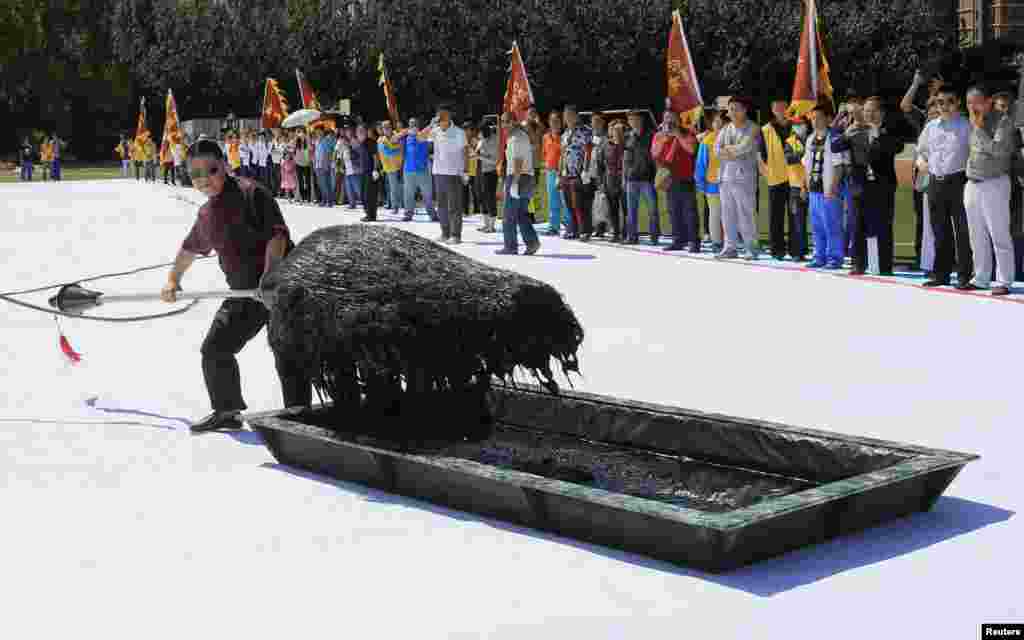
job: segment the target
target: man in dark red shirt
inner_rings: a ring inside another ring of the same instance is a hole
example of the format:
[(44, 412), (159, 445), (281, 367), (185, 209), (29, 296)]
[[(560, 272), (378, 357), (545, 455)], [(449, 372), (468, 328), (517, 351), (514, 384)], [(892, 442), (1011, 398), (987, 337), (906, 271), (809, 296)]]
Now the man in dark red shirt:
[[(250, 179), (229, 177), (223, 153), (215, 141), (201, 140), (190, 148), (188, 154), (189, 172), (195, 187), (210, 199), (199, 209), (198, 218), (182, 244), (160, 298), (168, 302), (175, 302), (181, 279), (198, 254), (206, 255), (214, 250), (231, 289), (257, 289), (263, 276), (284, 256), (292, 245), (289, 232), (277, 203), (265, 188)], [(218, 311), (201, 347), (203, 373), (213, 410), (211, 414), (191, 427), (193, 432), (243, 428), (240, 413), (247, 407), (242, 397), (239, 371), (236, 355), (268, 322), (268, 310), (261, 302), (248, 298), (225, 299)], [(293, 363), (275, 353), (275, 363), (282, 387), (286, 407), (311, 405), (311, 382)]]
[(694, 176), (695, 160), (698, 142), (694, 133), (689, 129), (681, 129), (677, 113), (666, 111), (663, 117), (663, 128), (654, 138), (652, 142), (651, 153), (657, 165), (662, 168), (667, 168), (671, 173), (671, 180), (667, 190), (668, 206), (673, 232), (673, 243), (662, 250), (669, 251), (680, 251), (689, 247), (689, 253), (700, 253), (699, 221), (697, 214)]

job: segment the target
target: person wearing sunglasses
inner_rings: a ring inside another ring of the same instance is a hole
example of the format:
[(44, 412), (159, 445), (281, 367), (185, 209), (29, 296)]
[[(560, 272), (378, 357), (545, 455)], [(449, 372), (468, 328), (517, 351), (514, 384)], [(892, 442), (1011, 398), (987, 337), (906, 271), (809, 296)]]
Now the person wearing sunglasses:
[[(231, 289), (256, 289), (261, 287), (263, 277), (292, 247), (289, 230), (276, 201), (266, 187), (252, 180), (227, 175), (226, 159), (219, 145), (213, 140), (200, 140), (190, 147), (187, 161), (193, 185), (209, 199), (200, 209), (195, 223), (179, 249), (160, 298), (166, 302), (175, 302), (182, 278), (198, 255), (206, 255), (215, 250), (222, 270)], [(196, 433), (225, 429), (241, 429), (243, 425), (240, 414), (247, 407), (242, 396), (239, 371), (236, 355), (267, 324), (269, 312), (262, 302), (248, 298), (232, 298), (223, 301), (202, 344), (202, 369), (213, 412), (190, 427)], [(308, 407), (311, 403), (312, 390), (310, 380), (294, 362), (275, 353), (276, 368), (281, 383), (286, 407)]]
[(966, 170), (970, 143), (971, 125), (960, 113), (960, 100), (955, 90), (946, 84), (937, 91), (936, 103), (940, 117), (928, 123), (921, 135), (917, 151), (920, 159), (927, 164), (929, 175), (928, 197), (929, 214), (935, 241), (935, 255), (932, 278), (925, 282), (923, 287), (949, 286), (955, 258), (958, 279), (957, 289), (968, 289), (973, 275), (973, 263), (967, 219), (964, 203), (964, 192), (967, 181)]

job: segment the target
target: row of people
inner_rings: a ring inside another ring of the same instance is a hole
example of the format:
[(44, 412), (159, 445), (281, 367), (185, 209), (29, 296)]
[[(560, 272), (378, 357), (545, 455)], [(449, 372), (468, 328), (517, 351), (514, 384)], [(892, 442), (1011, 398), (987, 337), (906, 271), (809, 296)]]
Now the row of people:
[[(377, 199), (409, 221), (421, 195), (428, 215), (442, 226), (440, 240), (458, 244), (470, 199), (484, 217), (483, 232), (494, 232), (498, 199), (505, 201), (505, 253), (517, 251), (515, 229), (522, 231), (528, 251), (535, 251), (534, 216), (547, 200), (547, 234), (585, 241), (608, 234), (613, 242), (639, 243), (639, 211), (645, 201), (649, 212), (659, 211), (659, 192), (664, 193), (673, 239), (664, 250), (700, 252), (704, 236), (718, 259), (757, 258), (760, 252), (755, 214), (761, 180), (768, 186), (769, 248), (773, 258), (806, 262), (808, 267), (839, 269), (850, 256), (854, 276), (870, 271), (889, 276), (893, 270), (896, 179), (895, 158), (903, 149), (908, 126), (920, 129), (915, 166), (915, 189), (925, 210), (921, 230), (921, 266), (930, 271), (928, 286), (948, 285), (954, 264), (959, 272), (959, 289), (989, 287), (994, 245), (997, 279), (994, 295), (1003, 295), (1012, 282), (1014, 259), (1009, 230), (1009, 166), (1020, 145), (1012, 121), (998, 110), (998, 100), (980, 86), (968, 93), (971, 122), (959, 115), (959, 98), (951, 89), (934, 87), (927, 115), (888, 113), (882, 98), (850, 99), (837, 116), (828, 105), (819, 105), (803, 118), (789, 118), (787, 101), (772, 102), (772, 121), (760, 127), (750, 119), (751, 101), (741, 97), (731, 99), (727, 112), (710, 113), (708, 132), (681, 124), (678, 113), (666, 112), (657, 130), (647, 130), (644, 112), (630, 112), (627, 122), (609, 121), (599, 112), (585, 125), (572, 105), (548, 115), (546, 124), (532, 107), (525, 122), (501, 118), (509, 143), (505, 157), (498, 158), (498, 136), (484, 124), (456, 126), (451, 105), (441, 107), (429, 125), (421, 128), (417, 118), (393, 128), (390, 122), (333, 132), (244, 134), (223, 144), (233, 170), (260, 178), (277, 194), (330, 206), (341, 200), (364, 207), (367, 221), (376, 220)], [(660, 215), (648, 215), (648, 241), (660, 245)], [(704, 194), (705, 216), (698, 215), (697, 193)], [(499, 176), (505, 179), (503, 194), (498, 195)], [(934, 244), (934, 262), (926, 253)]]
[(19, 153), (19, 180), (32, 182), (37, 159), (38, 160), (42, 175), (42, 181), (61, 181), (61, 159), (63, 151), (67, 146), (67, 142), (55, 134), (44, 138), (43, 142), (39, 144), (38, 149), (33, 145), (29, 138), (25, 138)]

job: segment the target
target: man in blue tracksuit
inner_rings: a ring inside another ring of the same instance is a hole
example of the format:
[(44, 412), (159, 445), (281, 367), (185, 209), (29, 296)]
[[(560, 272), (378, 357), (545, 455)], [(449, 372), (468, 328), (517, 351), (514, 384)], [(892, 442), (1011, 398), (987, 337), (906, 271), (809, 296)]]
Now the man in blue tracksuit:
[(845, 163), (849, 154), (834, 152), (832, 146), (833, 132), (828, 125), (832, 117), (830, 104), (817, 106), (810, 114), (814, 129), (807, 141), (804, 157), (806, 180), (804, 189), (809, 195), (809, 204), (814, 240), (814, 257), (808, 268), (819, 268), (838, 269), (842, 268), (846, 248), (844, 238), (842, 218), (842, 203), (840, 195), (841, 168)]
[(429, 142), (419, 140), (417, 136), (419, 129), (419, 120), (415, 118), (409, 118), (409, 128), (399, 132), (398, 138), (403, 147), (403, 179), (405, 210), (404, 221), (411, 221), (415, 212), (415, 196), (417, 187), (423, 195), (426, 208), (432, 220), (437, 218), (433, 203), (433, 191), (432, 176), (429, 169)]

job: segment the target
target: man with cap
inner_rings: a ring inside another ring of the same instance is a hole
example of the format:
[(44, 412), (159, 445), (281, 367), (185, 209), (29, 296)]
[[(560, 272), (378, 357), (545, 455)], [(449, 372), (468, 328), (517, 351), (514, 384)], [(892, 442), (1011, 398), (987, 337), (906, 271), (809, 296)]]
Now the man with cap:
[[(196, 188), (209, 198), (200, 209), (195, 223), (179, 249), (160, 298), (167, 302), (174, 302), (183, 276), (198, 255), (206, 255), (214, 250), (231, 289), (258, 289), (263, 277), (292, 248), (289, 231), (276, 201), (265, 187), (250, 179), (228, 176), (224, 153), (213, 140), (200, 140), (188, 150), (189, 173)], [(239, 429), (243, 427), (240, 414), (247, 407), (242, 397), (239, 371), (236, 355), (268, 322), (268, 309), (259, 301), (247, 298), (229, 298), (222, 303), (202, 344), (202, 370), (213, 410), (208, 416), (192, 425), (191, 430), (196, 433), (224, 429)], [(281, 382), (285, 407), (310, 406), (312, 393), (310, 380), (295, 363), (275, 353), (276, 369)]]

